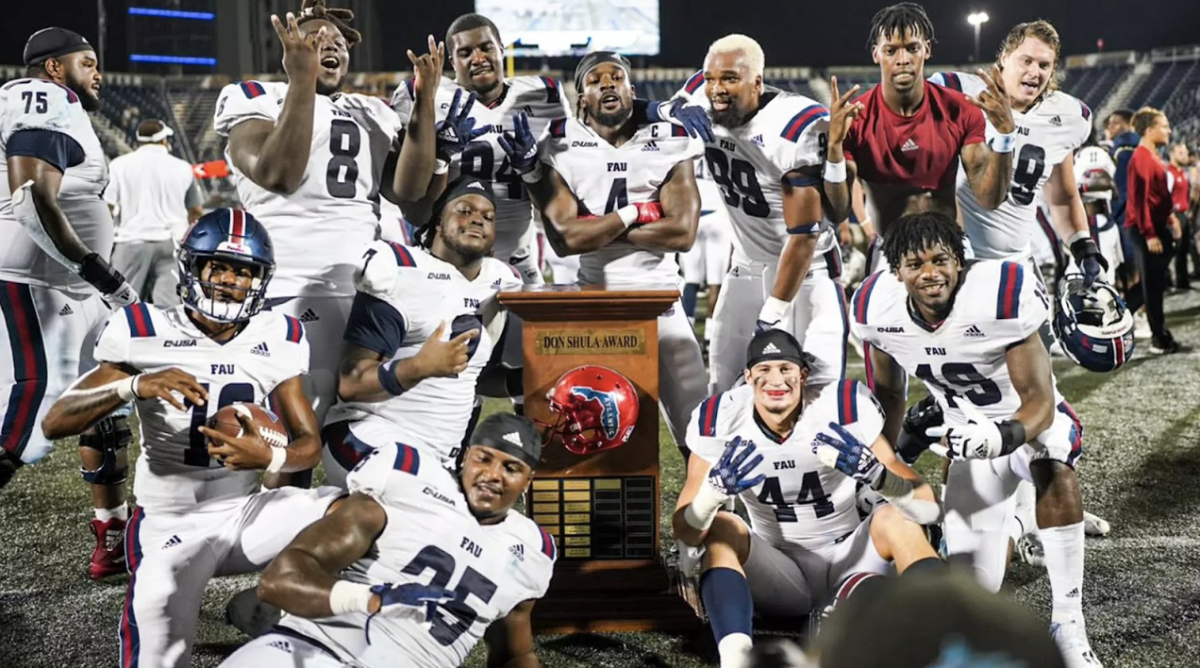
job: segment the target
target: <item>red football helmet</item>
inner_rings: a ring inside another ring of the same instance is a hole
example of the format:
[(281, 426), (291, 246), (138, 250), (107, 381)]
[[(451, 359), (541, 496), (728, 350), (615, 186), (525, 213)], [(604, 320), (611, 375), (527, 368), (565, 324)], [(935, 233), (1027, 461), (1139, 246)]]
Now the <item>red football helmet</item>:
[(558, 435), (568, 451), (578, 455), (586, 455), (620, 446), (627, 442), (633, 431), (639, 416), (639, 398), (632, 382), (621, 374), (605, 367), (588, 365), (575, 368), (565, 373), (547, 394), (550, 409), (559, 417), (551, 427), (551, 435)]

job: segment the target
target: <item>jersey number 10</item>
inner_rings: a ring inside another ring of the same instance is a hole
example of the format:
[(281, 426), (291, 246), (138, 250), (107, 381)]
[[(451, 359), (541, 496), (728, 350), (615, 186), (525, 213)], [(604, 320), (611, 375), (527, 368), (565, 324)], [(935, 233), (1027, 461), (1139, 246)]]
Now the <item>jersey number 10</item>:
[[(208, 468), (212, 462), (207, 449), (207, 437), (197, 429), (208, 424), (210, 409), (213, 415), (222, 408), (238, 402), (255, 403), (254, 386), (249, 383), (230, 383), (221, 387), (217, 402), (208, 401), (203, 405), (197, 405), (185, 400), (185, 406), (191, 410), (191, 422), (189, 430), (189, 444), (184, 453), (184, 465)], [(206, 383), (199, 383), (211, 399), (212, 395), (209, 391), (210, 385)]]

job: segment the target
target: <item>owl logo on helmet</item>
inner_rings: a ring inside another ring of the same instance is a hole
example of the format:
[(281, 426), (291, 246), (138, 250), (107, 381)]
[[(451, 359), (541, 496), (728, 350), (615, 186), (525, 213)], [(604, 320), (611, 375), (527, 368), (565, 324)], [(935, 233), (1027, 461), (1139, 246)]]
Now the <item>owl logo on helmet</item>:
[(632, 382), (620, 373), (604, 367), (588, 365), (572, 369), (559, 378), (547, 395), (550, 410), (558, 416), (551, 428), (551, 435), (557, 435), (567, 450), (578, 455), (586, 455), (618, 447), (627, 442), (632, 434), (639, 415), (638, 396)]
[(1054, 330), (1064, 352), (1080, 366), (1095, 372), (1111, 372), (1123, 366), (1134, 353), (1133, 316), (1115, 289), (1098, 280), (1089, 288), (1083, 287), (1084, 277), (1076, 272), (1064, 276), (1057, 311), (1054, 318)]

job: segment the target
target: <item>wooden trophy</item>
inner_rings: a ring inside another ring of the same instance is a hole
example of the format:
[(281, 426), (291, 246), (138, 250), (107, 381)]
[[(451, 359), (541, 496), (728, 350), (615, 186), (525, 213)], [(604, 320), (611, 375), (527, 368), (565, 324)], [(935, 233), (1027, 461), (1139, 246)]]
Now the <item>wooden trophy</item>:
[(564, 373), (582, 365), (604, 366), (622, 374), (634, 384), (639, 396), (639, 416), (630, 440), (620, 447), (582, 456), (569, 452), (557, 438), (544, 446), (541, 462), (526, 500), (526, 512), (557, 541), (559, 556), (548, 594), (534, 608), (534, 628), (537, 633), (673, 630), (697, 626), (697, 614), (675, 593), (660, 555), (659, 400), (659, 362), (656, 319), (679, 299), (676, 289), (610, 291), (598, 286), (527, 286), (523, 291), (500, 293), (499, 302), (523, 320), (525, 415), (539, 422), (553, 424), (558, 417), (550, 411), (546, 395)]

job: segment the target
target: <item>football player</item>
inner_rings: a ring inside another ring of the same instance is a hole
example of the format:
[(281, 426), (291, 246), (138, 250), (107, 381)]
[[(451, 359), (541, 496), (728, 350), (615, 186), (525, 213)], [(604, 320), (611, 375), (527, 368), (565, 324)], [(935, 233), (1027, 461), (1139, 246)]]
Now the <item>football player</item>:
[[(0, 88), (0, 167), (6, 174), (0, 181), (0, 320), (0, 413), (0, 488), (5, 486), (20, 466), (38, 461), (50, 451), (51, 439), (43, 434), (41, 422), (49, 408), (72, 381), (93, 365), (88, 349), (95, 329), (115, 308), (137, 301), (135, 290), (108, 262), (113, 244), (113, 219), (100, 195), (108, 181), (107, 160), (87, 113), (100, 107), (101, 76), (95, 51), (86, 39), (72, 31), (52, 26), (32, 34), (23, 49), (27, 77), (10, 81)], [(132, 436), (123, 410), (83, 433), (79, 443), (83, 477), (91, 486), (95, 517), (88, 526), (97, 538), (88, 573), (94, 579), (122, 572), (125, 568), (121, 537), (128, 515), (122, 488), (128, 469), (125, 449)]]
[(273, 631), (246, 644), (221, 665), (225, 668), (340, 668), (344, 666), (450, 668), (460, 666), (482, 638), (488, 647), (487, 665), (517, 668), (538, 668), (530, 622), (532, 607), (547, 591), (556, 557), (555, 540), (528, 517), (511, 509), (529, 486), (540, 457), (541, 439), (536, 427), (523, 417), (500, 413), (480, 422), (453, 473), (404, 443), (388, 443), (365, 457), (347, 478), (351, 496), (327, 516), (301, 533), (266, 570), (259, 588), (263, 599), (281, 607), (287, 614)]
[[(226, 152), (243, 205), (274, 233), (279, 270), (271, 284), (269, 306), (304, 322), (314, 356), (309, 367), (308, 390), (320, 421), (335, 399), (342, 336), (354, 293), (354, 273), (367, 246), (378, 236), (378, 195), (397, 203), (416, 196), (405, 192), (405, 182), (396, 176), (405, 163), (433, 154), (432, 119), (413, 118), (403, 151), (396, 148), (401, 124), (386, 103), (371, 96), (340, 92), (348, 72), (349, 51), (360, 39), (360, 34), (349, 26), (350, 10), (326, 8), (324, 0), (305, 0), (299, 17), (289, 12), (285, 20), (271, 17), (283, 49), (288, 82), (245, 81), (225, 86), (217, 103), (214, 125), (217, 132), (229, 139)], [(441, 69), (442, 51), (431, 39), (429, 54), (412, 58), (415, 66), (414, 94), (431, 96)], [(417, 140), (422, 131), (428, 139)]]
[[(319, 428), (301, 379), (307, 368), (309, 353), (303, 325), (295, 318), (263, 309), (275, 264), (271, 240), (263, 226), (241, 210), (218, 209), (198, 219), (181, 242), (179, 260), (181, 305), (166, 309), (135, 302), (111, 316), (96, 342), (97, 367), (78, 380), (53, 406), (42, 424), (48, 438), (61, 438), (81, 433), (116, 408), (133, 400), (141, 427), (141, 448), (134, 488), (138, 500), (125, 535), (130, 578), (119, 626), (121, 667), (188, 667), (205, 587), (213, 575), (252, 572), (265, 567), (303, 527), (321, 517), (341, 491), (327, 486), (314, 491), (288, 487), (259, 493), (259, 472), (290, 472), (311, 469), (320, 460)], [(282, 429), (265, 434), (248, 418), (240, 418), (245, 435), (233, 437), (205, 426), (220, 409), (240, 401), (271, 406), (277, 411)]]
[[(684, 281), (683, 304), (686, 313), (694, 324), (697, 296), (702, 286), (707, 286), (708, 296), (706, 318), (711, 319), (719, 300), (720, 288), (729, 269), (733, 249), (731, 220), (723, 200), (723, 195), (715, 182), (709, 177), (704, 162), (698, 162), (696, 180), (701, 199), (701, 212), (696, 241), (691, 250), (680, 254), (679, 261)], [(705, 335), (706, 340), (711, 340), (711, 329), (706, 326)]]
[(772, 326), (790, 332), (817, 358), (810, 381), (814, 386), (826, 385), (844, 375), (847, 325), (843, 289), (839, 280), (841, 264), (834, 231), (823, 212), (821, 167), (825, 159), (829, 114), (826, 108), (810, 98), (763, 87), (764, 56), (760, 45), (748, 36), (733, 34), (719, 39), (709, 47), (703, 71), (693, 75), (679, 94), (687, 99), (694, 95), (712, 114), (715, 139), (707, 143), (705, 158), (712, 179), (721, 187), (738, 244), (726, 279), (725, 296), (705, 330), (712, 330), (710, 355), (711, 377), (716, 391), (728, 390), (743, 373), (748, 340), (755, 332)]
[(1014, 495), (1021, 480), (1033, 482), (1037, 491), (1036, 512), (1052, 593), (1052, 631), (1070, 668), (1100, 666), (1088, 643), (1082, 611), (1084, 526), (1081, 496), (1074, 467), (1082, 452), (1082, 428), (1077, 415), (1056, 389), (1048, 354), (1037, 332), (1047, 318), (1048, 300), (1044, 287), (1023, 263), (982, 260), (965, 263), (961, 229), (954, 219), (937, 212), (908, 215), (893, 222), (883, 246), (891, 271), (874, 273), (857, 291), (851, 303), (854, 332), (870, 347), (873, 391), (883, 405), (889, 441), (897, 437), (904, 415), (905, 373), (920, 377), (941, 408), (946, 423), (926, 433), (942, 440), (940, 447), (951, 459), (945, 486), (945, 538), (950, 560), (970, 563), (982, 585), (997, 591), (1003, 579), (1014, 512)]
[[(752, 616), (805, 617), (831, 598), (846, 578), (941, 564), (920, 525), (938, 522), (941, 512), (933, 491), (911, 467), (899, 460), (882, 434), (884, 417), (865, 385), (845, 379), (805, 394), (811, 359), (791, 334), (771, 329), (754, 336), (748, 347), (744, 386), (707, 398), (693, 414), (687, 440), (693, 454), (672, 521), (675, 537), (690, 547), (704, 546), (700, 592), (720, 652), (721, 668), (743, 668), (751, 646)], [(856, 491), (861, 482), (892, 502), (877, 506), (866, 520), (860, 520)], [(742, 498), (750, 518), (749, 526), (735, 513), (718, 511), (736, 495)]]
[[(368, 247), (345, 335), (346, 344), (340, 368), (338, 394), (342, 401), (331, 411), (323, 432), (327, 481), (343, 486), (346, 474), (371, 449), (399, 441), (419, 449), (432, 462), (452, 464), (466, 433), (478, 382), (503, 333), (505, 316), (495, 296), (499, 291), (519, 289), (521, 283), (513, 267), (490, 255), (495, 235), (495, 208), (491, 182), (469, 177), (458, 177), (435, 203), (432, 219), (419, 230), (415, 247), (379, 241)], [(495, 365), (502, 389), (520, 395), (520, 369), (510, 369)]]
[[(518, 130), (508, 147), (510, 162), (530, 185), (535, 203), (541, 208), (548, 240), (560, 255), (580, 255), (579, 280), (585, 284), (603, 284), (611, 289), (635, 289), (640, 286), (676, 286), (680, 279), (674, 253), (690, 250), (695, 240), (700, 208), (693, 161), (701, 155), (702, 140), (689, 138), (684, 129), (665, 122), (643, 124), (634, 119), (631, 67), (627, 59), (613, 52), (599, 51), (586, 55), (575, 70), (575, 87), (579, 95), (576, 118), (551, 122), (539, 150), (524, 118), (518, 116)], [(676, 444), (682, 448), (689, 414), (705, 395), (705, 374), (701, 352), (693, 330), (678, 302), (658, 319), (660, 401)]]

